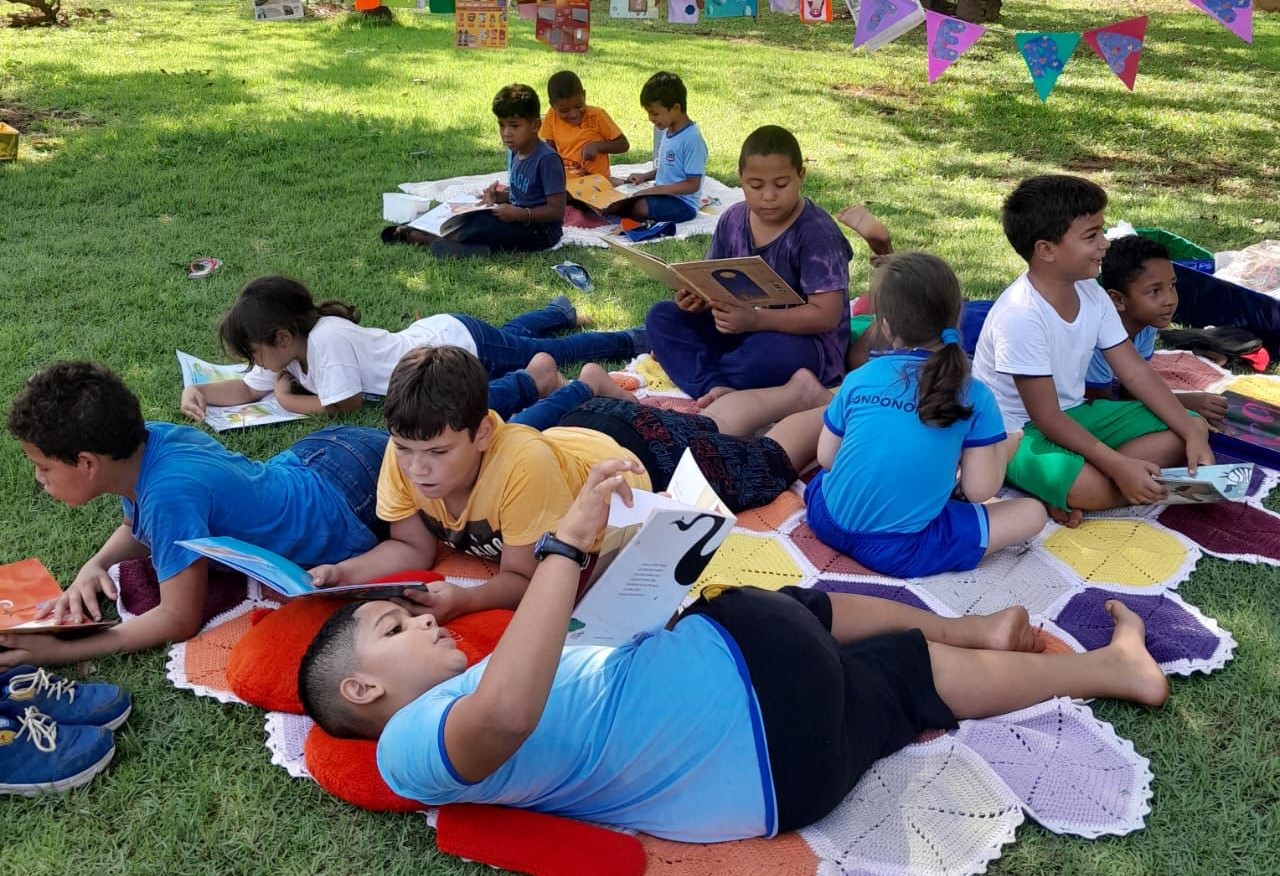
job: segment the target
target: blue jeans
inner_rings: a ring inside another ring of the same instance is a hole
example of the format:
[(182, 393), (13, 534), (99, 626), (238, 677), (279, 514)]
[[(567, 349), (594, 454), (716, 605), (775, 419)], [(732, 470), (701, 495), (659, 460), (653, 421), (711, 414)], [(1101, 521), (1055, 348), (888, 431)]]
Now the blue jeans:
[[(527, 426), (541, 431), (558, 425), (562, 417), (593, 397), (593, 391), (581, 381), (575, 380), (555, 391), (545, 398), (538, 400), (517, 414), (508, 419), (508, 422)], [(491, 407), (497, 410), (493, 405), (491, 396)]]
[(678, 197), (671, 195), (644, 196), (649, 219), (657, 221), (668, 221), (677, 223), (693, 220), (697, 215), (697, 209)]
[[(452, 314), (465, 325), (475, 343), (478, 357), (492, 378), (523, 368), (536, 353), (546, 353), (552, 356), (559, 365), (588, 362), (603, 359), (629, 359), (635, 355), (635, 337), (630, 332), (580, 332), (557, 338), (530, 336), (527, 332), (527, 323), (513, 332), (510, 323), (500, 329), (466, 314)], [(534, 315), (527, 314), (511, 322), (521, 323)]]
[(389, 438), (388, 433), (373, 428), (350, 426), (334, 426), (321, 429), (301, 439), (284, 452), (293, 454), (303, 466), (313, 469), (338, 490), (362, 524), (379, 540), (387, 536), (387, 525), (376, 517), (376, 496), (379, 474)]

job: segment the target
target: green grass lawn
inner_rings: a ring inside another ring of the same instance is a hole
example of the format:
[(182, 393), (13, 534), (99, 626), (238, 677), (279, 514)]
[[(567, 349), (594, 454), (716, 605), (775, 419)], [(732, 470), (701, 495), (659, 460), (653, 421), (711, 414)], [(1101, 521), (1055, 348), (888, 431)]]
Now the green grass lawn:
[[(488, 105), (498, 87), (516, 79), (541, 88), (560, 67), (573, 68), (639, 147), (651, 141), (637, 95), (645, 77), (661, 68), (680, 72), (711, 150), (710, 173), (731, 181), (739, 143), (756, 125), (780, 122), (796, 132), (810, 160), (806, 192), (827, 210), (864, 200), (890, 225), (899, 248), (928, 247), (953, 262), (972, 297), (991, 297), (1021, 270), (996, 221), (999, 201), (1025, 174), (1061, 170), (1088, 173), (1112, 193), (1111, 217), (1164, 227), (1218, 250), (1280, 235), (1277, 73), (1280, 69), (1280, 17), (1259, 14), (1252, 48), (1181, 0), (1008, 2), (1004, 21), (934, 86), (925, 85), (922, 29), (873, 55), (849, 52), (852, 24), (810, 28), (779, 16), (679, 28), (656, 23), (610, 22), (599, 3), (590, 54), (561, 57), (533, 41), (531, 22), (512, 22), (512, 48), (504, 53), (453, 50), (451, 19), (399, 12), (394, 26), (374, 27), (340, 19), (262, 25), (250, 21), (248, 2), (115, 0), (110, 20), (39, 32), (0, 31), (0, 115), (25, 129), (20, 161), (0, 168), (0, 395), (6, 404), (33, 369), (65, 356), (98, 358), (127, 377), (149, 418), (179, 420), (176, 348), (217, 359), (213, 322), (247, 278), (278, 271), (302, 278), (317, 295), (358, 302), (370, 324), (398, 328), (419, 313), (459, 310), (498, 320), (566, 290), (550, 267), (566, 256), (589, 267), (598, 291), (573, 298), (605, 328), (633, 326), (662, 292), (600, 250), (574, 251), (461, 265), (435, 263), (418, 250), (380, 245), (380, 194), (402, 182), (497, 170), (505, 164)], [(9, 873), (492, 873), (439, 855), (421, 818), (361, 813), (269, 765), (259, 711), (177, 693), (164, 678), (163, 652), (100, 660), (95, 676), (125, 684), (137, 699), (113, 768), (84, 789), (61, 797), (0, 802), (2, 862)], [(1214, 676), (1174, 680), (1171, 703), (1158, 713), (1104, 703), (1095, 710), (1153, 762), (1156, 797), (1144, 832), (1095, 842), (1056, 837), (1028, 823), (993, 873), (1276, 872), (1280, 855), (1280, 671), (1280, 572), (1205, 558), (1180, 593), (1234, 633), (1240, 644), (1234, 662)], [(67, 582), (118, 520), (118, 504), (105, 498), (73, 511), (42, 496), (16, 443), (0, 440), (0, 562), (36, 555)], [(1135, 95), (1081, 45), (1046, 107), (1038, 101), (1010, 36), (1014, 30), (1080, 30), (1143, 13), (1153, 15)], [(316, 425), (312, 422), (225, 434), (228, 446), (258, 457), (280, 450)], [(201, 255), (225, 260), (212, 279), (189, 282), (182, 266)], [(700, 256), (705, 239), (654, 247), (667, 258)], [(869, 276), (859, 247), (852, 282), (856, 294)], [(353, 419), (375, 425), (376, 409)]]

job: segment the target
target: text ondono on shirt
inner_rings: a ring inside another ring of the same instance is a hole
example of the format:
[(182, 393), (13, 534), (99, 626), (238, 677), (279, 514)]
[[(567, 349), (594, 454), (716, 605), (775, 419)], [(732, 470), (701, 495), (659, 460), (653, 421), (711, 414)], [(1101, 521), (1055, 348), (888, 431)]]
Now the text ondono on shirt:
[(848, 402), (852, 405), (866, 405), (890, 408), (909, 413), (914, 413), (917, 407), (916, 402), (910, 399), (896, 398), (875, 394), (853, 395)]

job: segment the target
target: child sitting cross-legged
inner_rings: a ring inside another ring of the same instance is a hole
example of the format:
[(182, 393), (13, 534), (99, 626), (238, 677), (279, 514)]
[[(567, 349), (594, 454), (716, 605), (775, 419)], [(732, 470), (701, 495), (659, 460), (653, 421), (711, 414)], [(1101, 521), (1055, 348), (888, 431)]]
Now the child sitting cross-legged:
[(514, 806), (626, 828), (678, 841), (705, 843), (775, 835), (804, 827), (835, 809), (875, 761), (913, 742), (925, 730), (955, 728), (957, 721), (1008, 713), (1056, 696), (1110, 697), (1158, 707), (1168, 696), (1167, 680), (1144, 646), (1144, 622), (1117, 600), (1106, 605), (1116, 625), (1108, 646), (1083, 654), (1047, 655), (1021, 606), (986, 616), (945, 618), (886, 599), (788, 587), (777, 593), (744, 585), (699, 598), (674, 624), (621, 647), (565, 646), (581, 570), (577, 556), (591, 547), (605, 528), (611, 493), (628, 498), (629, 485), (639, 474), (632, 460), (609, 460), (594, 466), (572, 505), (549, 533), (527, 593), (491, 656), (471, 667), (433, 614), (389, 602), (364, 602), (341, 608), (321, 629), (301, 663), (298, 686), (305, 709), (330, 735), (376, 739), (378, 772), (396, 794), (434, 806), (458, 802)]
[(703, 408), (734, 390), (778, 386), (802, 368), (811, 371), (824, 386), (835, 386), (843, 376), (850, 332), (847, 290), (852, 248), (832, 218), (800, 193), (805, 171), (799, 144), (789, 130), (767, 125), (749, 134), (740, 151), (739, 172), (746, 201), (728, 208), (717, 223), (707, 257), (711, 259), (759, 256), (806, 301), (786, 308), (757, 308), (747, 304), (708, 303), (689, 290), (678, 292), (674, 300), (655, 303), (646, 318), (652, 353), (673, 381)]
[(584, 324), (568, 299), (560, 295), (544, 308), (518, 316), (500, 329), (466, 314), (440, 314), (420, 319), (398, 333), (359, 325), (359, 309), (334, 299), (317, 304), (304, 284), (283, 276), (268, 276), (249, 281), (220, 322), (219, 333), (225, 351), (254, 365), (242, 378), (189, 386), (182, 392), (182, 413), (202, 421), (206, 405), (232, 405), (256, 401), (272, 391), (286, 410), (313, 415), (332, 415), (359, 410), (366, 395), (384, 396), (394, 364), (410, 349), (453, 344), (477, 354), (489, 372), (491, 404), (500, 415), (539, 429), (555, 424), (564, 413), (596, 394), (616, 395), (620, 392), (600, 365), (587, 364), (579, 381), (564, 387), (557, 366), (596, 359), (623, 359), (645, 350), (644, 329), (618, 332), (584, 332), (553, 338), (550, 334)]
[(567, 178), (595, 175), (609, 176), (610, 166), (609, 155), (628, 152), (630, 145), (625, 135), (605, 110), (587, 104), (585, 90), (579, 77), (571, 71), (565, 70), (554, 74), (548, 79), (547, 94), (550, 108), (543, 119), (539, 135), (562, 158)]
[[(922, 252), (893, 255), (875, 272), (873, 288), (881, 330), (892, 339), (892, 349), (874, 352), (868, 363), (848, 375), (826, 412), (817, 457), (824, 468), (805, 490), (809, 525), (821, 540), (881, 574), (905, 578), (973, 569), (985, 555), (1036, 535), (1047, 521), (1043, 505), (1035, 499), (1015, 499), (985, 504), (1003, 484), (1006, 463), (1018, 445), (1019, 433), (1008, 436), (990, 389), (970, 377), (956, 327), (963, 301), (957, 276), (943, 260)], [(953, 499), (957, 467), (963, 500)]]
[[(1025, 435), (1006, 472), (1011, 484), (1046, 501), (1055, 520), (1077, 526), (1084, 512), (1159, 501), (1168, 491), (1154, 479), (1162, 467), (1213, 464), (1205, 421), (1189, 414), (1131, 343), (1114, 305), (1095, 279), (1110, 244), (1102, 232), (1107, 194), (1093, 182), (1073, 176), (1049, 175), (1025, 179), (1005, 201), (1001, 215), (1007, 239), (1029, 267), (995, 302), (979, 336), (974, 358), (974, 375), (993, 390), (1009, 431), (1024, 429)], [(1085, 372), (1095, 349), (1101, 352), (1116, 379), (1137, 401), (1085, 400)]]
[(263, 463), (226, 449), (212, 437), (192, 427), (143, 421), (139, 402), (119, 378), (105, 367), (87, 362), (60, 362), (41, 370), (28, 380), (8, 411), (7, 427), (35, 468), (35, 479), (52, 499), (77, 507), (105, 494), (120, 497), (123, 520), (46, 615), (78, 623), (87, 616), (100, 621), (99, 593), (115, 599), (118, 590), (106, 570), (116, 562), (149, 556), (159, 581), (160, 601), (156, 607), (108, 630), (68, 641), (49, 635), (0, 636), (0, 665), (70, 663), (120, 651), (132, 651), (190, 638), (202, 627), (209, 561), (177, 543), (189, 539), (227, 535), (266, 547), (302, 565), (332, 563), (369, 551), (383, 529), (374, 515), (378, 467), (386, 444), (386, 432), (362, 427), (331, 427), (312, 433)]
[[(1178, 305), (1176, 277), (1168, 251), (1162, 243), (1132, 234), (1113, 241), (1103, 260), (1099, 282), (1107, 292), (1116, 308), (1128, 337), (1143, 358), (1149, 361), (1153, 355), (1158, 330), (1169, 328)], [(1086, 374), (1086, 397), (1110, 399), (1119, 391), (1123, 396), (1124, 390), (1116, 385), (1115, 376), (1101, 351), (1095, 349)], [(1215, 427), (1221, 423), (1227, 412), (1227, 400), (1222, 394), (1205, 392), (1176, 392), (1175, 396), (1188, 410), (1194, 411)]]
[(437, 257), (450, 258), (486, 256), (496, 251), (540, 251), (550, 249), (560, 241), (566, 197), (564, 164), (554, 150), (538, 137), (542, 114), (536, 90), (525, 84), (512, 84), (501, 89), (493, 100), (492, 110), (497, 120), (501, 140), (507, 151), (509, 187), (503, 190), (495, 182), (484, 191), (480, 200), (495, 207), (490, 211), (479, 211), (467, 214), (461, 227), (443, 239), (406, 225), (389, 226), (382, 231), (382, 240), (387, 243), (404, 242), (426, 247)]
[(695, 218), (700, 207), (702, 179), (705, 174), (708, 150), (699, 128), (688, 116), (687, 89), (680, 77), (668, 72), (659, 72), (650, 77), (641, 89), (640, 102), (655, 128), (654, 170), (629, 175), (626, 182), (636, 184), (652, 181), (656, 184), (645, 190), (643, 197), (623, 202), (620, 206), (622, 215), (639, 220), (685, 222)]
[(428, 568), (436, 561), (438, 543), (499, 564), (499, 572), (485, 584), (467, 589), (441, 582), (414, 596), (444, 621), (463, 612), (517, 606), (536, 567), (533, 543), (565, 513), (593, 464), (607, 458), (623, 458), (635, 463), (626, 476), (636, 488), (661, 490), (667, 486), (684, 449), (689, 448), (715, 490), (733, 511), (767, 504), (790, 486), (816, 453), (818, 419), (788, 418), (763, 438), (740, 438), (721, 434), (709, 418), (679, 414), (613, 398), (594, 398), (563, 417), (559, 427), (541, 431), (503, 422), (488, 406), (484, 369), (472, 354), (455, 347), (415, 348), (401, 360), (391, 378), (383, 410), (392, 436), (383, 459), (377, 494), (377, 515), (389, 524), (391, 538), (365, 554), (311, 570), (318, 585), (365, 581), (404, 570)]

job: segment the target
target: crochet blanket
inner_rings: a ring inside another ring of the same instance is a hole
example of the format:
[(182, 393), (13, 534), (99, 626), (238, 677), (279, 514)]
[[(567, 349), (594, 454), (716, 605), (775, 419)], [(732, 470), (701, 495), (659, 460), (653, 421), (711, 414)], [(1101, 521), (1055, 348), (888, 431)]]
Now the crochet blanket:
[[(659, 240), (683, 239), (697, 235), (711, 235), (722, 212), (734, 204), (745, 200), (741, 187), (731, 187), (706, 174), (703, 178), (703, 207), (694, 219), (677, 224), (675, 235), (654, 239)], [(494, 181), (507, 185), (507, 172), (503, 172), (457, 177), (434, 181), (401, 184), (398, 188), (404, 193), (441, 201), (454, 200), (478, 195)], [(617, 229), (615, 220), (591, 227), (577, 227), (566, 223), (563, 229), (563, 237), (553, 250), (569, 245), (606, 248), (600, 234)], [(631, 173), (647, 171), (653, 167), (651, 163), (614, 165), (611, 172), (616, 177), (623, 177)]]
[[(1124, 834), (1142, 827), (1150, 806), (1152, 774), (1147, 761), (1083, 703), (1058, 699), (1003, 717), (963, 722), (957, 732), (929, 737), (877, 763), (841, 805), (821, 821), (787, 837), (703, 846), (675, 843), (642, 836), (647, 872), (666, 874), (758, 873), (979, 874), (1014, 838), (1026, 815), (1050, 831), (1088, 838)], [(791, 584), (892, 598), (946, 616), (995, 611), (1013, 604), (1025, 604), (1043, 628), (1051, 650), (1080, 652), (1106, 644), (1112, 627), (1102, 604), (1118, 598), (1145, 618), (1149, 650), (1168, 674), (1209, 673), (1225, 665), (1235, 648), (1234, 638), (1177, 593), (1204, 553), (1245, 562), (1280, 564), (1280, 517), (1261, 506), (1280, 479), (1280, 473), (1258, 468), (1246, 502), (1162, 508), (1129, 508), (1091, 516), (1075, 531), (1049, 524), (1031, 543), (995, 554), (971, 572), (900, 581), (878, 575), (820, 543), (805, 523), (801, 483), (767, 507), (744, 513), (691, 595), (712, 584), (750, 584), (775, 588)], [(170, 653), (169, 676), (176, 686), (226, 702), (236, 701), (225, 680), (226, 655), (247, 627), (252, 598)], [(1233, 389), (1253, 396), (1280, 399), (1280, 377), (1237, 378), (1186, 352), (1157, 353), (1153, 365), (1176, 389)], [(308, 777), (302, 744), (312, 724), (303, 716), (269, 712), (266, 725), (271, 760), (297, 778)], [(614, 377), (651, 404), (680, 410), (693, 407), (647, 355)], [(492, 575), (492, 565), (452, 555), (437, 570), (464, 587)]]

